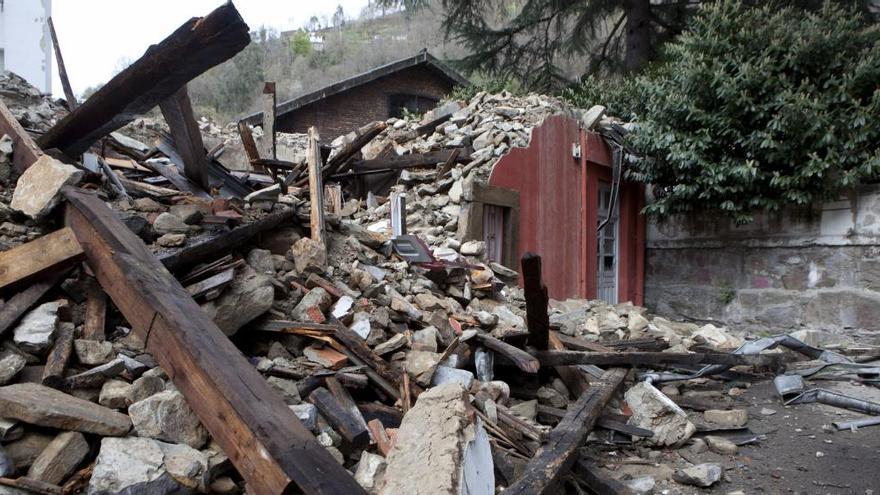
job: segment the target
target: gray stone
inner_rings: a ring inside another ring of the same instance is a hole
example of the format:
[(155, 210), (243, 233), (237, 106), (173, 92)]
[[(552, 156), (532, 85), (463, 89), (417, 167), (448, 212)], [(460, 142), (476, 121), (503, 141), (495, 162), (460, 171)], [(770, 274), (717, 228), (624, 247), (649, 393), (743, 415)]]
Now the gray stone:
[(182, 233), (174, 234), (168, 233), (161, 236), (156, 240), (156, 244), (162, 247), (179, 247), (185, 245), (187, 239), (187, 235)]
[(645, 382), (639, 382), (625, 392), (625, 400), (634, 413), (627, 423), (654, 431), (654, 436), (646, 440), (650, 443), (663, 446), (680, 446), (690, 438), (696, 430), (695, 425), (689, 421), (686, 413), (671, 400), (660, 392), (652, 385)]
[(420, 351), (410, 351), (407, 355), (405, 366), (406, 371), (422, 386), (426, 386), (430, 384), (434, 371), (434, 369), (439, 362), (440, 355), (434, 352)]
[(301, 400), (296, 383), (293, 381), (278, 377), (267, 377), (267, 382), (271, 388), (278, 392), (285, 403), (291, 405), (300, 403)]
[(9, 477), (14, 475), (16, 471), (15, 463), (11, 456), (7, 454), (4, 448), (0, 445), (0, 477)]
[(680, 469), (675, 471), (673, 478), (676, 482), (689, 485), (701, 487), (708, 487), (720, 480), (722, 473), (721, 465), (709, 463), (702, 463), (704, 464), (695, 465), (688, 468)]
[(327, 260), (326, 247), (322, 244), (307, 237), (303, 237), (296, 241), (290, 249), (290, 253), (295, 265), (296, 271), (302, 274), (308, 272), (322, 273), (326, 266)]
[(203, 219), (205, 207), (197, 204), (183, 203), (170, 206), (169, 212), (182, 220), (186, 225), (194, 225), (199, 223)]
[(26, 432), (18, 439), (8, 443), (4, 442), (2, 448), (11, 460), (17, 470), (27, 470), (51, 442), (55, 436), (43, 432), (30, 430)]
[(129, 414), (136, 430), (140, 436), (177, 443), (183, 443), (194, 448), (201, 448), (207, 440), (207, 433), (197, 417), (185, 400), (182, 394), (173, 390), (167, 390), (132, 404), (129, 408)]
[(518, 279), (519, 275), (517, 271), (495, 262), (490, 262), (489, 265), (490, 269), (494, 272), (494, 274), (501, 278), (510, 280), (514, 280)]
[(414, 346), (417, 344), (419, 345), (419, 350), (434, 352), (437, 352), (438, 348), (438, 343), (439, 333), (436, 327), (429, 326), (423, 329), (415, 331), (412, 338)]
[(406, 345), (407, 341), (406, 337), (402, 334), (394, 334), (391, 338), (375, 347), (374, 351), (376, 354), (381, 356), (395, 351)]
[(133, 201), (134, 208), (138, 211), (152, 213), (150, 212), (160, 213), (165, 211), (166, 207), (151, 198), (138, 198)]
[(131, 429), (131, 422), (127, 416), (89, 401), (34, 383), (19, 383), (0, 387), (0, 417), (17, 420), (34, 425), (101, 435), (124, 435)]
[(331, 313), (335, 318), (339, 319), (343, 318), (347, 314), (348, 314), (355, 302), (352, 297), (347, 295), (342, 295), (333, 305), (331, 309)]
[(367, 492), (371, 492), (376, 488), (378, 479), (380, 479), (384, 472), (386, 464), (384, 457), (365, 451), (362, 454), (355, 473), (355, 479)]
[(155, 495), (190, 492), (169, 473), (165, 466), (165, 454), (159, 442), (147, 438), (130, 437), (126, 438), (103, 438), (100, 449), (90, 481), (87, 494), (92, 495), (138, 495), (142, 494)]
[(368, 340), (372, 330), (369, 313), (363, 311), (357, 313), (353, 316), (353, 320), (349, 328), (363, 339)]
[(29, 469), (27, 476), (47, 483), (58, 485), (73, 473), (89, 452), (89, 446), (82, 434), (78, 432), (64, 432), (56, 436), (37, 458)]
[(301, 404), (289, 405), (290, 408), (303, 424), (307, 428), (312, 431), (315, 431), (317, 426), (317, 407), (310, 403), (303, 403)]
[(315, 287), (308, 292), (299, 302), (294, 308), (291, 313), (293, 319), (299, 321), (313, 321), (310, 312), (316, 309), (322, 314), (330, 306), (332, 299), (330, 295), (321, 287)]
[(59, 320), (58, 311), (61, 307), (66, 305), (66, 301), (55, 301), (45, 303), (30, 311), (15, 328), (13, 332), (13, 342), (24, 351), (36, 354), (42, 354), (47, 351), (54, 341), (55, 335)]
[(710, 450), (718, 454), (725, 455), (735, 455), (738, 449), (736, 444), (722, 437), (714, 436), (705, 436), (705, 440), (709, 449)]
[(623, 484), (636, 495), (648, 495), (652, 494), (656, 483), (654, 477), (649, 475), (646, 475), (623, 481)]
[(84, 177), (84, 172), (73, 166), (65, 164), (48, 155), (43, 155), (20, 176), (14, 191), (10, 207), (34, 219), (43, 217), (49, 214), (60, 201), (60, 191), (63, 186), (76, 184)]
[(106, 407), (116, 409), (121, 409), (126, 408), (129, 404), (128, 399), (129, 383), (121, 380), (109, 380), (102, 385), (99, 396), (98, 403)]
[(480, 256), (485, 252), (486, 246), (484, 241), (467, 241), (461, 245), (459, 251), (462, 255), (469, 256)]
[(74, 350), (79, 363), (90, 366), (95, 366), (107, 363), (114, 359), (115, 355), (112, 343), (108, 341), (99, 341), (88, 339), (74, 339)]
[(527, 400), (514, 405), (510, 406), (510, 410), (515, 414), (524, 418), (532, 420), (536, 420), (535, 419), (537, 415), (537, 410), (538, 400)]
[(17, 353), (7, 351), (1, 354), (0, 355), (0, 385), (5, 385), (12, 381), (25, 366), (28, 363), (24, 357)]
[(704, 411), (704, 418), (707, 422), (724, 427), (740, 427), (745, 426), (748, 421), (747, 411), (742, 409), (735, 409), (733, 410), (708, 410)]
[(393, 292), (391, 295), (391, 309), (405, 314), (413, 319), (421, 319), (421, 312), (401, 295), (399, 293)]
[(253, 249), (248, 252), (246, 260), (247, 264), (258, 272), (270, 276), (275, 276), (275, 266), (271, 251), (263, 249)]
[(568, 406), (569, 399), (553, 387), (543, 386), (538, 389), (537, 394), (537, 400), (541, 403), (557, 408), (564, 408)]
[(201, 306), (226, 335), (232, 335), (241, 327), (267, 311), (271, 308), (274, 298), (274, 288), (270, 278), (256, 271), (245, 263), (238, 271), (232, 282), (223, 292), (219, 298), (207, 302)]
[(186, 224), (177, 216), (167, 212), (164, 212), (159, 214), (153, 222), (153, 230), (159, 234), (166, 234), (170, 233), (175, 234), (185, 233), (189, 231), (190, 227)]
[(474, 380), (474, 375), (471, 371), (445, 366), (437, 366), (432, 378), (432, 385), (436, 386), (451, 383), (458, 383), (469, 390)]

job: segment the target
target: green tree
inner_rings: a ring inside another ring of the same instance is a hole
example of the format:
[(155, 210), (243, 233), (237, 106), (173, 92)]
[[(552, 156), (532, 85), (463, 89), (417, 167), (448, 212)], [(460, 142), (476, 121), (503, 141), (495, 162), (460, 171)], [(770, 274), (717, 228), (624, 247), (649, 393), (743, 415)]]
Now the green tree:
[(290, 48), (295, 56), (306, 57), (312, 53), (312, 45), (308, 33), (303, 30), (298, 30), (290, 37), (289, 42)]
[(656, 199), (646, 209), (659, 214), (720, 209), (740, 223), (751, 222), (754, 210), (778, 210), (788, 205), (809, 205), (815, 201), (836, 198), (843, 190), (880, 176), (880, 28), (854, 10), (828, 4), (813, 12), (767, 6), (750, 8), (731, 0), (727, 0), (703, 7), (687, 31), (665, 49), (664, 62), (628, 82), (590, 80), (567, 95), (581, 106), (609, 100), (611, 109), (638, 120), (638, 130), (630, 135), (631, 143), (642, 157), (633, 164), (628, 176), (652, 184)]

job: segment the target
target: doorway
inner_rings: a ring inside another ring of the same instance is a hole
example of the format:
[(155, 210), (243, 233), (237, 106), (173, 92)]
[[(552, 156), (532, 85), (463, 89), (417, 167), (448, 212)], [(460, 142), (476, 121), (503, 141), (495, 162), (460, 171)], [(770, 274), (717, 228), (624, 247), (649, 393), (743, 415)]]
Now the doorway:
[(597, 263), (598, 270), (597, 279), (598, 286), (597, 291), (598, 298), (612, 304), (617, 304), (618, 300), (618, 231), (618, 224), (619, 220), (617, 210), (612, 203), (612, 188), (609, 182), (600, 181), (598, 191), (598, 222), (597, 227), (608, 219), (604, 226), (597, 234), (598, 248), (597, 252), (598, 256)]

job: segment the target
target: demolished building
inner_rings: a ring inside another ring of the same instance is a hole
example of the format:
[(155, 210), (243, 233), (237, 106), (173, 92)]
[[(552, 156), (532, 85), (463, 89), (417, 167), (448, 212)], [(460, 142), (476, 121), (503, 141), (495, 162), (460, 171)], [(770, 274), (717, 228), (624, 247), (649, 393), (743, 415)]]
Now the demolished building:
[[(877, 414), (877, 400), (852, 400), (817, 390), (818, 379), (844, 377), (862, 394), (877, 374), (875, 346), (818, 348), (807, 333), (749, 340), (717, 325), (669, 320), (640, 307), (641, 186), (618, 181), (616, 122), (598, 112), (572, 109), (552, 97), (481, 93), (463, 102), (445, 102), (419, 120), (394, 118), (369, 124), (349, 135), (320, 141), (313, 131), (288, 161), (266, 154), (271, 138), (240, 125), (244, 167), (223, 166), (221, 148), (208, 150), (186, 98), (185, 79), (151, 78), (148, 65), (135, 63), (74, 112), (35, 94), (0, 106), (0, 290), (4, 301), (0, 311), (0, 489), (16, 493), (470, 493), (643, 493), (738, 488), (745, 457), (736, 453), (775, 434), (769, 429), (749, 430), (775, 415), (755, 412), (744, 396), (788, 367), (780, 392), (790, 404), (827, 401), (860, 414)], [(241, 49), (246, 27), (230, 3), (176, 31), (215, 63)], [(152, 104), (161, 105), (167, 125), (134, 120), (135, 112)], [(144, 57), (171, 55), (163, 42)], [(792, 481), (770, 477), (770, 491)]]

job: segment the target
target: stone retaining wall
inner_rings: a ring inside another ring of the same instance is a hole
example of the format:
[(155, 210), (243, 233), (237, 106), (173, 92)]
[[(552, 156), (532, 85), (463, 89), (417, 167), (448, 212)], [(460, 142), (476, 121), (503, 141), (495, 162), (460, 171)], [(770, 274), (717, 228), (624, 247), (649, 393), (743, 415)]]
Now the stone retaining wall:
[(869, 185), (840, 200), (805, 209), (758, 215), (753, 224), (738, 226), (716, 216), (695, 214), (661, 221), (651, 220), (648, 224), (645, 295), (647, 306), (661, 315), (720, 321), (734, 328), (759, 332), (776, 332), (807, 328), (877, 341), (880, 337), (880, 268), (880, 185)]

